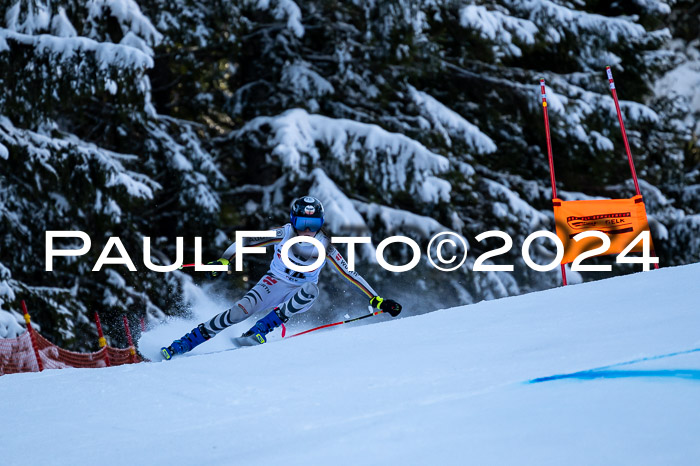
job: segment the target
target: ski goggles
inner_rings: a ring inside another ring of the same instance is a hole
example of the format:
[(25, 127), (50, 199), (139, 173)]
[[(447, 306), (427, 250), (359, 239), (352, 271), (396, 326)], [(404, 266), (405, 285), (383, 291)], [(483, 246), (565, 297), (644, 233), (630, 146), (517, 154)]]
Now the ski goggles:
[(307, 229), (313, 232), (320, 230), (324, 222), (324, 218), (312, 217), (292, 217), (292, 224), (295, 229), (299, 231), (303, 231)]

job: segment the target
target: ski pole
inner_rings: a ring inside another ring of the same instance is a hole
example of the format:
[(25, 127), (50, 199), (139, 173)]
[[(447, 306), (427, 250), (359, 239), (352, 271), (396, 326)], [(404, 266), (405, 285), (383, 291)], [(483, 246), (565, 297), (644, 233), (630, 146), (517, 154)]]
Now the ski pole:
[(378, 315), (385, 312), (380, 310), (366, 315), (351, 319), (347, 320), (324, 325), (317, 327), (304, 331), (297, 333), (286, 338), (291, 338), (312, 332), (321, 329), (330, 327), (344, 324), (360, 320), (370, 317)]
[[(193, 263), (191, 264), (184, 264), (179, 267), (178, 270), (181, 270), (187, 267), (195, 267), (198, 265)], [(230, 270), (227, 272), (226, 273), (230, 275), (232, 273)]]

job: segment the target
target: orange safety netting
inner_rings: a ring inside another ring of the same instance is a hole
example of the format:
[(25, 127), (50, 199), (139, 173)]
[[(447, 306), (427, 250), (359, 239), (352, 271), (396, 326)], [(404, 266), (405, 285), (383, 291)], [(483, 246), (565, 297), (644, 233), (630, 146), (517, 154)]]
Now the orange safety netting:
[(24, 372), (34, 372), (39, 371), (29, 332), (25, 332), (18, 337), (5, 339), (0, 339), (0, 375)]
[[(574, 236), (582, 232), (596, 230), (604, 233), (612, 240), (609, 249), (603, 254), (616, 254), (621, 252), (643, 231), (649, 231), (649, 227), (644, 203), (640, 194), (629, 199), (615, 199), (572, 201), (553, 200), (553, 205), (557, 235), (564, 245), (564, 256), (561, 264), (571, 263), (582, 253), (600, 246), (601, 240), (596, 238), (588, 238), (578, 241), (573, 240)], [(642, 252), (643, 242), (639, 242), (632, 248), (631, 252)], [(654, 251), (653, 242), (649, 248)]]
[[(89, 368), (106, 367), (105, 350), (111, 366), (141, 362), (141, 358), (136, 354), (132, 354), (131, 349), (120, 349), (106, 346), (96, 352), (90, 353), (81, 353), (65, 350), (53, 344), (38, 333), (34, 331), (40, 356), (44, 369), (57, 369), (73, 367), (80, 368)], [(35, 372), (39, 370), (29, 331), (15, 338), (7, 339), (0, 339), (0, 375), (22, 372)]]

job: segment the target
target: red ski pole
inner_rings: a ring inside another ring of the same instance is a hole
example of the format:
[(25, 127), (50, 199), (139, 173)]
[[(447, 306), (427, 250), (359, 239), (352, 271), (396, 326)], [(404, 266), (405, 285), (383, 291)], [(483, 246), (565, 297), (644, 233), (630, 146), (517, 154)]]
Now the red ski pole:
[[(183, 268), (190, 267), (194, 267), (198, 265), (198, 264), (191, 263), (192, 264), (184, 264), (179, 267), (180, 269)], [(203, 264), (199, 264), (200, 265), (205, 265)]]
[(330, 327), (344, 324), (360, 320), (370, 317), (378, 315), (384, 312), (380, 310), (363, 316), (343, 321), (333, 323), (324, 325), (317, 327), (304, 331), (297, 333), (286, 338), (291, 338), (305, 334), (325, 328), (329, 328)]

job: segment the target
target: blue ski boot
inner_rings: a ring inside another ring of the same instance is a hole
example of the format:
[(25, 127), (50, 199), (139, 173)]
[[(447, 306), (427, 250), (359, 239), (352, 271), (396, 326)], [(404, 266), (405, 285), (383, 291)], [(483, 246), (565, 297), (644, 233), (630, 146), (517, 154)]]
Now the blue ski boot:
[(256, 322), (256, 324), (248, 331), (243, 334), (240, 338), (247, 340), (251, 343), (257, 343), (262, 344), (267, 341), (265, 336), (270, 332), (281, 325), (289, 319), (281, 313), (279, 307), (277, 307), (268, 314)]
[(181, 338), (176, 340), (168, 347), (162, 347), (161, 352), (165, 360), (170, 360), (175, 354), (184, 354), (210, 338), (210, 336), (203, 324), (201, 324), (186, 334)]

